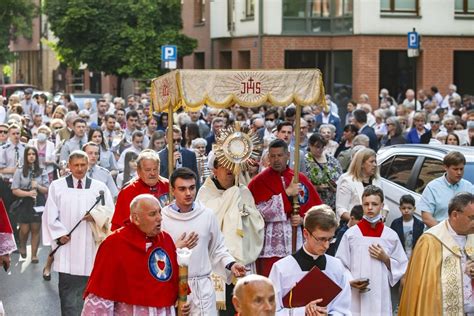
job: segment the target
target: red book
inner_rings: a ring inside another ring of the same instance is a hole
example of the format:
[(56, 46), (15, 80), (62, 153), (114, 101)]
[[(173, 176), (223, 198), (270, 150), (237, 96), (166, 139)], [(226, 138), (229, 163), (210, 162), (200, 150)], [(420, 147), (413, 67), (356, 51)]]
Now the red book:
[(283, 298), (283, 304), (285, 308), (290, 308), (303, 307), (312, 301), (319, 299), (324, 299), (317, 306), (327, 306), (342, 290), (337, 284), (326, 275), (317, 267), (315, 266), (299, 281), (295, 285)]

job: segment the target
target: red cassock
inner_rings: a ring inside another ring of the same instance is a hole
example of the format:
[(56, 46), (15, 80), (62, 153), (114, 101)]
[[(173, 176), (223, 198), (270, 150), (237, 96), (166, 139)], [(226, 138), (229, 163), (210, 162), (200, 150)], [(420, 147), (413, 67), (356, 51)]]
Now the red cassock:
[(126, 223), (130, 222), (129, 218), (130, 214), (130, 204), (135, 197), (141, 194), (152, 194), (160, 201), (163, 206), (168, 204), (169, 183), (166, 178), (161, 178), (155, 186), (151, 187), (144, 183), (141, 179), (137, 178), (131, 182), (124, 188), (120, 191), (116, 202), (115, 211), (113, 216), (111, 229), (113, 231), (121, 227)]
[[(286, 197), (283, 185), (283, 181), (285, 184), (285, 188), (289, 186), (294, 176), (294, 171), (288, 167), (281, 174), (275, 171), (271, 168), (267, 168), (260, 173), (251, 180), (248, 186), (249, 189), (252, 193), (256, 204), (258, 204), (269, 200), (273, 195), (277, 195), (283, 192), (283, 200), (285, 213), (290, 216), (293, 208), (292, 205), (292, 200)], [(299, 172), (299, 181), (301, 185), (301, 189), (298, 198), (300, 206), (300, 215), (302, 216), (313, 206), (323, 204), (316, 190), (307, 177), (303, 174)]]
[[(176, 254), (176, 249), (171, 236), (164, 231), (152, 238), (148, 238), (133, 224), (129, 223), (109, 235), (100, 246), (94, 263), (94, 267), (84, 293), (84, 298), (91, 293), (102, 298), (116, 302), (122, 302), (127, 304), (159, 308), (173, 306), (177, 300), (179, 275)], [(146, 249), (146, 242), (152, 242), (150, 247)]]
[(12, 228), (10, 224), (6, 209), (2, 199), (0, 199), (0, 233), (6, 233), (13, 234)]

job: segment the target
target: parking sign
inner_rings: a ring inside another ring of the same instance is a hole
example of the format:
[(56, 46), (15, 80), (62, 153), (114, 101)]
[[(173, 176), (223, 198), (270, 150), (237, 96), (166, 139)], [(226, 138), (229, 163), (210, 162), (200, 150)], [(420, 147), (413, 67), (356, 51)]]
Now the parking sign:
[(416, 32), (408, 32), (408, 49), (419, 49), (420, 44), (419, 41), (419, 34)]
[(166, 62), (171, 61), (176, 61), (177, 59), (177, 46), (175, 45), (165, 45), (161, 46), (161, 57), (162, 61)]

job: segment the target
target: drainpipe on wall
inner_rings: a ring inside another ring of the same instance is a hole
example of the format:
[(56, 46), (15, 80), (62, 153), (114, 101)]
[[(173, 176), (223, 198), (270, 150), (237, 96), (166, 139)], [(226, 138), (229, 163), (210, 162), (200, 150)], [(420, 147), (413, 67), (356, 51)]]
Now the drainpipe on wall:
[(42, 0), (40, 0), (39, 3), (40, 12), (39, 13), (39, 58), (38, 75), (37, 73), (38, 79), (38, 85), (40, 89), (44, 90), (43, 83), (43, 47), (42, 43), (43, 29), (43, 23), (42, 14), (43, 16), (42, 9)]
[(263, 1), (265, 0), (258, 0), (258, 68), (262, 70), (263, 58), (263, 46), (262, 48), (263, 42)]

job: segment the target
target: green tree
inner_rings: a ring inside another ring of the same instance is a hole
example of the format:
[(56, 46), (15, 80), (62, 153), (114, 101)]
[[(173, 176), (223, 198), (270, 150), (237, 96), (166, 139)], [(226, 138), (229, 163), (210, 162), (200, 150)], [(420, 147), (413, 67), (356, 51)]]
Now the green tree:
[(55, 49), (65, 63), (69, 66), (75, 67), (81, 62), (87, 64), (88, 68), (94, 71), (99, 71), (124, 77), (131, 77), (144, 79), (155, 77), (161, 73), (161, 53), (160, 46), (166, 44), (174, 44), (178, 46), (178, 56), (190, 55), (198, 42), (178, 32), (182, 28), (180, 0), (45, 0), (45, 13), (48, 17), (52, 30), (58, 39)]
[(9, 47), (10, 40), (20, 36), (24, 36), (30, 38), (32, 34), (32, 19), (37, 13), (36, 7), (32, 0), (0, 0), (0, 65), (8, 63), (14, 59), (14, 54), (10, 52)]

